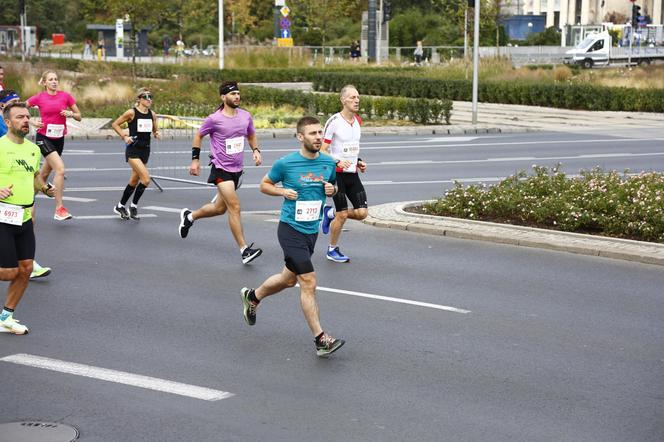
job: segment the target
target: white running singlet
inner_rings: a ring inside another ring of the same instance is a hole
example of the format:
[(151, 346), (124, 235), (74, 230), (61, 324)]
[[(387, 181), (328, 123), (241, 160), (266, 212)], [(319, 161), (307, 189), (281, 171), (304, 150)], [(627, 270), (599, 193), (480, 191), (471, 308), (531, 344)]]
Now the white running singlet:
[(361, 134), (361, 125), (362, 121), (360, 117), (355, 114), (352, 124), (345, 120), (340, 113), (336, 113), (326, 122), (324, 130), (324, 143), (329, 144), (329, 154), (336, 160), (347, 160), (351, 162), (351, 166), (343, 170), (337, 168), (337, 172), (357, 173), (357, 159), (359, 154), (359, 150)]

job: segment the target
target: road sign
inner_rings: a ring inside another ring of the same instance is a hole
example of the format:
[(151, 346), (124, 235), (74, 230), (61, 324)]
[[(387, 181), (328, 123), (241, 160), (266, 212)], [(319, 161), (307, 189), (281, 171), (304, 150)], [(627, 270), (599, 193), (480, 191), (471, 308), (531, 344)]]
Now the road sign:
[(291, 23), (289, 19), (288, 18), (284, 18), (280, 20), (280, 25), (281, 29), (289, 29), (291, 25)]
[(278, 38), (277, 41), (277, 46), (280, 47), (292, 47), (293, 45), (293, 39), (291, 38)]
[(286, 17), (288, 16), (290, 12), (290, 8), (287, 6), (283, 6), (280, 10), (282, 16)]
[(291, 37), (291, 31), (287, 29), (282, 29), (281, 32), (281, 38), (286, 39), (292, 38)]

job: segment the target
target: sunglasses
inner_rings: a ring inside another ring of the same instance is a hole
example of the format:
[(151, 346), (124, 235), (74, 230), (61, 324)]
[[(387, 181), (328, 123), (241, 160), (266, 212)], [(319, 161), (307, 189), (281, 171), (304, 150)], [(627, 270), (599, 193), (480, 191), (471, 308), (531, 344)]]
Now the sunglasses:
[(153, 98), (151, 94), (142, 94), (144, 95), (140, 95), (139, 98), (148, 100), (152, 100), (152, 98)]

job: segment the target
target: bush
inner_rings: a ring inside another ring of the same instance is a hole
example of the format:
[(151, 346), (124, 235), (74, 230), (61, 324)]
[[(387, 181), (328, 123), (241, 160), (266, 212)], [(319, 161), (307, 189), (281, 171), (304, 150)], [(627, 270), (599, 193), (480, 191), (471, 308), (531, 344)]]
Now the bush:
[(506, 179), (494, 186), (474, 185), (466, 187), (458, 183), (441, 198), (424, 206), (423, 210), (428, 214), (525, 225), (574, 232), (598, 234), (608, 236), (664, 243), (664, 174), (651, 172), (636, 175), (620, 174), (615, 171), (606, 172), (598, 168), (581, 171), (579, 178), (568, 178), (558, 167), (550, 168), (534, 166), (534, 175), (528, 176), (524, 170)]
[[(606, 87), (583, 84), (551, 84), (531, 82), (499, 81), (485, 81), (479, 83), (479, 100), (483, 102), (543, 106), (583, 110), (616, 111), (664, 112), (664, 89), (642, 89), (615, 87)], [(472, 82), (468, 80), (453, 80), (425, 78), (403, 75), (396, 75), (389, 71), (384, 73), (367, 72), (361, 73), (317, 72), (314, 76), (314, 89), (318, 91), (338, 91), (344, 84), (353, 84), (364, 94), (383, 96), (398, 96), (415, 98), (444, 99), (464, 101), (472, 101)]]

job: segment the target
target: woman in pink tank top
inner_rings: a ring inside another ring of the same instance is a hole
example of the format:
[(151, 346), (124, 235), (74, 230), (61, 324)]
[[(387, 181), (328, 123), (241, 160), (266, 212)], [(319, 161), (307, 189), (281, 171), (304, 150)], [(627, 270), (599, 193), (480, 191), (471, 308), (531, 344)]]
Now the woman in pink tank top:
[(65, 136), (67, 132), (67, 118), (71, 118), (81, 122), (81, 114), (73, 97), (68, 93), (58, 89), (58, 75), (53, 71), (45, 71), (38, 83), (44, 88), (44, 91), (29, 98), (26, 103), (31, 107), (37, 107), (40, 112), (42, 123), (37, 132), (36, 141), (45, 160), (40, 172), (42, 179), (47, 183), (50, 173), (54, 172), (53, 182), (56, 188), (55, 199), (55, 209), (54, 220), (66, 220), (73, 217), (63, 205), (62, 201), (64, 186), (65, 167), (61, 157), (63, 152)]

